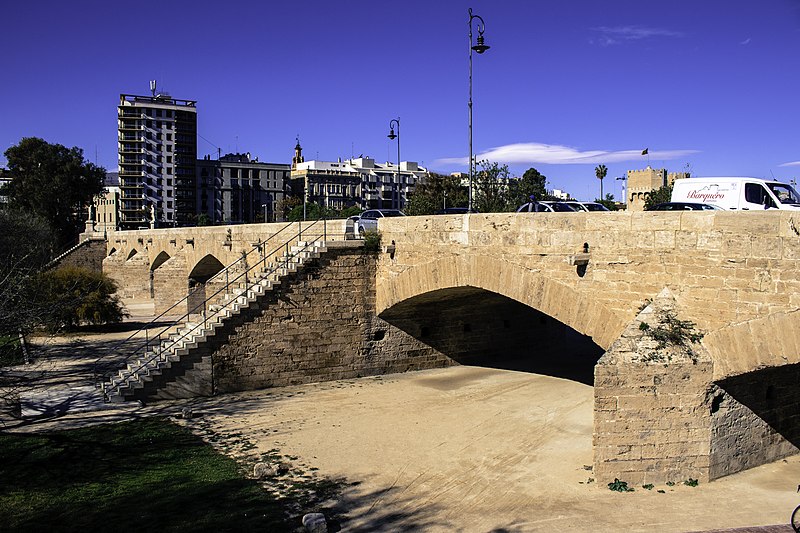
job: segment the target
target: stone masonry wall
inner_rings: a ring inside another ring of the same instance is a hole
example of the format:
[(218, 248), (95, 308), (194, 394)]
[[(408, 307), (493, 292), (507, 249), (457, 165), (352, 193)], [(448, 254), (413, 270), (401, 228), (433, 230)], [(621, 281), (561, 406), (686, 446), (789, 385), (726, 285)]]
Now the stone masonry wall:
[(213, 354), (215, 391), (224, 392), (409, 371), (447, 366), (455, 363), (445, 356), (375, 316), (374, 298), (375, 256), (358, 249), (331, 249), (320, 259), (309, 264), (299, 273), (290, 277), (294, 279), (266, 301), (253, 320), (238, 326), (225, 345), (217, 347)]
[(59, 268), (69, 266), (83, 268), (95, 272), (102, 272), (102, 267), (106, 252), (106, 244), (104, 240), (92, 240), (85, 240), (81, 245), (57, 262), (52, 268)]
[[(179, 251), (175, 256), (171, 257), (152, 272), (152, 281), (154, 305), (154, 311), (157, 315), (170, 309), (174, 304), (182, 299), (187, 295), (188, 283), (186, 272), (187, 267), (185, 256)], [(186, 313), (187, 307), (185, 302), (169, 311), (169, 315), (181, 315)]]
[(667, 290), (651, 304), (642, 311), (600, 360), (595, 368), (594, 474), (598, 482), (604, 484), (618, 478), (629, 483), (658, 483), (683, 481), (690, 478), (710, 481), (710, 450), (711, 440), (710, 395), (713, 366), (710, 358), (699, 344), (691, 346), (691, 352), (671, 347), (657, 351), (655, 341), (647, 337), (639, 326), (644, 322), (656, 328), (664, 310), (672, 310), (675, 304)]
[(713, 479), (796, 454), (800, 443), (800, 390), (797, 385), (800, 374), (800, 364), (785, 367), (765, 369), (753, 374), (724, 380), (715, 387), (710, 409), (712, 426), (710, 477)]

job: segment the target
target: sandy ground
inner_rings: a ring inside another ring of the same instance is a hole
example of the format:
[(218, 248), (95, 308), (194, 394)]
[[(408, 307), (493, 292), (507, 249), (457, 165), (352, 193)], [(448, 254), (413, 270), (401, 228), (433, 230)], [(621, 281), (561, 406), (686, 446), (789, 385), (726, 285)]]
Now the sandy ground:
[[(23, 431), (53, 429), (160, 414), (174, 415), (190, 404), (198, 417), (182, 422), (203, 434), (227, 435), (248, 443), (248, 455), (277, 452), (315, 470), (316, 475), (345, 479), (349, 484), (337, 508), (345, 514), (343, 531), (519, 532), (538, 531), (643, 531), (681, 532), (787, 523), (790, 513), (799, 502), (800, 455), (696, 487), (660, 485), (649, 491), (637, 486), (635, 492), (617, 493), (591, 482), (592, 387), (575, 382), (533, 374), (474, 367), (458, 367), (432, 371), (305, 385), (146, 406), (99, 406), (88, 372), (97, 352), (127, 337), (130, 331), (110, 334), (63, 339), (48, 346), (48, 355), (39, 361), (47, 369), (27, 402), (35, 414), (37, 402), (51, 402), (54, 395), (63, 409), (48, 409), (40, 421), (16, 428)], [(50, 382), (58, 394), (42, 394)], [(69, 400), (67, 390), (82, 401)]]
[(455, 368), (286, 388), (223, 397), (196, 404), (204, 423), (223, 433), (243, 434), (263, 452), (276, 449), (319, 468), (318, 474), (359, 482), (345, 497), (349, 520), (341, 524), (349, 531), (690, 531), (785, 523), (800, 498), (795, 492), (800, 478), (800, 458), (795, 457), (699, 486), (658, 486), (649, 491), (639, 487), (632, 493), (616, 493), (589, 481), (591, 474), (592, 389), (588, 386), (545, 376), (473, 367)]

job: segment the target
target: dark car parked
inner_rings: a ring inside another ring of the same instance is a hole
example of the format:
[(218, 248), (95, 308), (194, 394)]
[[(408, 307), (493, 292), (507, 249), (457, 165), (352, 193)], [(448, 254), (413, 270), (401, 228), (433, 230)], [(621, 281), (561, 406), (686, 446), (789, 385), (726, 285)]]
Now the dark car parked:
[(468, 207), (449, 207), (442, 209), (438, 210), (433, 213), (437, 215), (448, 214), (460, 214), (477, 213), (478, 211), (473, 208), (471, 212)]
[(712, 204), (681, 202), (666, 202), (658, 204), (647, 209), (649, 211), (669, 211), (702, 210), (724, 210), (721, 208)]

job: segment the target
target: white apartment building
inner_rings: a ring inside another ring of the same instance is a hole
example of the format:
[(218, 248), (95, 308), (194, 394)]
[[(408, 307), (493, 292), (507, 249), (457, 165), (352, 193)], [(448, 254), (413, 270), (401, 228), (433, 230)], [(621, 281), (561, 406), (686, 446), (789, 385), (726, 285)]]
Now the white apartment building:
[(408, 195), (413, 192), (418, 181), (427, 174), (427, 169), (412, 161), (402, 161), (399, 165), (390, 163), (381, 164), (368, 157), (361, 157), (337, 162), (321, 161), (304, 161), (298, 144), (291, 174), (292, 191), (295, 196), (305, 197), (307, 202), (313, 202), (332, 209), (341, 209), (357, 205), (362, 209), (387, 208), (401, 209), (405, 206)]
[(120, 225), (121, 229), (135, 229), (141, 227), (183, 225), (191, 223), (195, 212), (197, 139), (197, 114), (195, 101), (175, 99), (165, 94), (156, 94), (152, 96), (121, 94), (118, 109), (118, 140), (121, 216)]

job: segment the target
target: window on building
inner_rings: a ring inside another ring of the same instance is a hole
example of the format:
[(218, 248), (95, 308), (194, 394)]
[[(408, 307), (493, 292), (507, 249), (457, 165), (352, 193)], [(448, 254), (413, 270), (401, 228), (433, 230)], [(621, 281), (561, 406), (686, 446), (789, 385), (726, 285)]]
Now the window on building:
[(172, 135), (171, 133), (167, 133), (166, 135), (166, 139), (169, 141), (173, 140), (172, 139)]
[(167, 185), (168, 186), (172, 186), (173, 183), (172, 182), (173, 180), (168, 178), (166, 181)]
[(171, 197), (173, 196), (172, 192), (173, 193), (172, 189), (167, 189), (166, 191), (166, 195), (167, 197)]
[(166, 145), (166, 151), (168, 152), (172, 152), (173, 150), (173, 149), (172, 145)]
[[(172, 156), (167, 156), (166, 160), (168, 164), (169, 163), (172, 163)], [(205, 169), (202, 171), (206, 173), (207, 176), (207, 170)]]
[(172, 167), (167, 167), (167, 172), (165, 172), (169, 175), (170, 175), (174, 172), (172, 172)]

